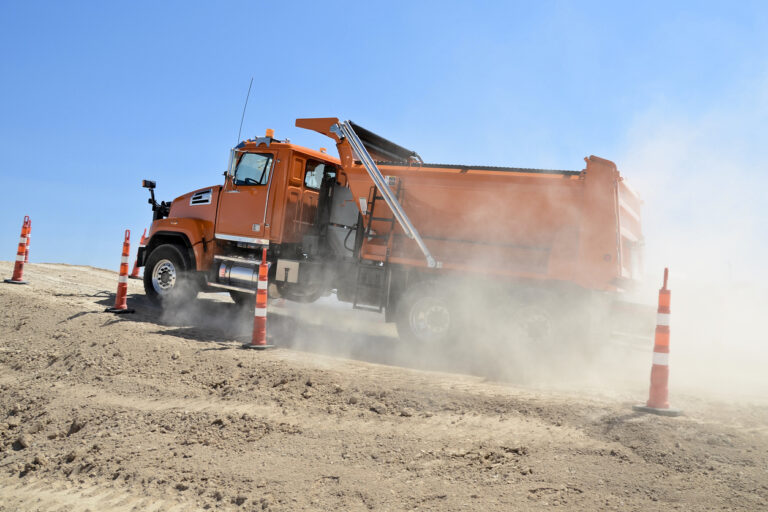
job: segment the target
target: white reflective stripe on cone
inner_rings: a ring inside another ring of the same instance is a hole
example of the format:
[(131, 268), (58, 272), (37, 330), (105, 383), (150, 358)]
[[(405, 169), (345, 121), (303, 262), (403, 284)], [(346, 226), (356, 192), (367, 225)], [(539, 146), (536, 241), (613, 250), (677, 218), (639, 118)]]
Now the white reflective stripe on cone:
[(669, 353), (662, 353), (654, 352), (653, 357), (652, 364), (656, 365), (669, 366)]
[(19, 244), (27, 246), (26, 245), (27, 241), (26, 237), (22, 236), (21, 238), (20, 236)]
[(127, 256), (121, 256), (121, 264), (125, 264), (129, 263), (128, 259), (130, 258)]
[(670, 326), (670, 316), (672, 316), (668, 313), (657, 313), (657, 325), (662, 326)]
[(16, 260), (18, 262), (23, 262), (25, 260), (25, 256), (23, 255), (18, 255), (17, 253)]
[(255, 308), (255, 315), (253, 316), (260, 317), (266, 317), (267, 315), (267, 308)]
[(121, 283), (127, 283), (128, 281), (128, 276), (124, 276), (120, 275), (119, 278), (118, 282)]
[(259, 280), (258, 283), (257, 289), (266, 290), (268, 289), (268, 281), (264, 280)]

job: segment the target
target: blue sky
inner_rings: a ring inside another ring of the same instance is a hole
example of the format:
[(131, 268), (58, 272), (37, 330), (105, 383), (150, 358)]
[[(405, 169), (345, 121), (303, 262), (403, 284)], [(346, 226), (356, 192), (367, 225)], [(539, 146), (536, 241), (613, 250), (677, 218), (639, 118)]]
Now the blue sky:
[[(236, 135), (249, 78), (255, 81), (243, 133), (250, 137), (273, 127), (277, 135), (311, 147), (329, 146), (328, 139), (292, 126), (296, 117), (335, 116), (349, 118), (420, 153), (427, 161), (580, 169), (585, 155), (596, 154), (613, 160), (646, 199), (646, 230), (652, 265), (690, 261), (691, 242), (705, 242), (714, 264), (744, 269), (761, 262), (766, 253), (766, 162), (768, 4), (761, 2), (409, 2), (0, 2), (0, 183), (5, 194), (0, 219), (0, 259), (12, 260), (23, 214), (33, 218), (32, 259), (117, 268), (123, 228), (131, 228), (137, 238), (151, 219), (141, 178), (156, 179), (159, 198), (170, 199), (192, 189), (219, 182)], [(713, 228), (734, 237), (724, 246)]]

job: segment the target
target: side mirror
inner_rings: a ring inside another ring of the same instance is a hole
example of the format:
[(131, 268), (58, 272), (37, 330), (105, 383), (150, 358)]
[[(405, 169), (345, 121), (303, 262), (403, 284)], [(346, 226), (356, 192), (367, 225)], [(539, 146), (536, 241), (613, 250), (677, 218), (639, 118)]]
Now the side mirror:
[(157, 207), (157, 204), (155, 199), (154, 190), (156, 186), (156, 182), (149, 180), (142, 180), (142, 187), (147, 188), (150, 192), (150, 199), (148, 199), (148, 203), (153, 205), (153, 211), (155, 211)]

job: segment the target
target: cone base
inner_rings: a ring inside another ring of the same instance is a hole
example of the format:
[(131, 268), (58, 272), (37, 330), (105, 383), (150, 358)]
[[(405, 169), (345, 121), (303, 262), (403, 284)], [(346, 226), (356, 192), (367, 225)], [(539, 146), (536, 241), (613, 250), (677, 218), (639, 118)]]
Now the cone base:
[(680, 409), (667, 408), (663, 409), (645, 406), (646, 405), (633, 405), (633, 410), (640, 412), (648, 413), (657, 415), (674, 417), (682, 415), (683, 413)]
[(246, 344), (242, 344), (242, 348), (251, 349), (261, 350), (275, 348), (275, 345), (271, 344), (260, 345)]
[(28, 282), (26, 281), (15, 281), (12, 279), (5, 279), (4, 281), (5, 283), (14, 284), (28, 284)]
[(143, 278), (140, 276), (128, 276), (129, 279), (132, 279), (139, 280)]
[(105, 311), (106, 312), (117, 314), (130, 314), (135, 313), (135, 310), (130, 308), (121, 309), (112, 307), (113, 308), (106, 308)]

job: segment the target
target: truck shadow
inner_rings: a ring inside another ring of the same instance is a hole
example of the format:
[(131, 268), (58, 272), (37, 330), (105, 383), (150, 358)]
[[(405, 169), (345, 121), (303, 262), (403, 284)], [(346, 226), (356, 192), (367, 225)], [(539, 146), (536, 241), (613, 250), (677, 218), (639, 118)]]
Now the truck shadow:
[[(273, 301), (269, 311), (268, 334), (271, 343), (277, 347), (378, 364), (425, 370), (467, 374), (495, 378), (492, 358), (480, 358), (478, 354), (459, 347), (430, 347), (409, 345), (398, 339), (394, 325), (384, 323), (382, 315), (358, 311), (337, 303), (297, 304)], [(149, 323), (165, 327), (151, 333), (160, 335), (178, 337), (194, 341), (220, 343), (220, 349), (239, 349), (241, 344), (250, 342), (253, 323), (253, 313), (250, 308), (238, 306), (225, 295), (205, 294), (190, 302), (166, 309), (158, 307), (142, 294), (130, 294), (128, 298), (128, 307), (134, 309), (136, 313), (116, 315), (105, 321), (112, 323), (123, 321)], [(114, 294), (99, 296), (96, 303), (105, 308), (114, 305)]]
[[(152, 334), (171, 336), (197, 341), (230, 344), (234, 341), (245, 341), (250, 335), (248, 328), (248, 320), (253, 317), (246, 311), (232, 303), (216, 298), (200, 298), (188, 303), (165, 309), (154, 304), (144, 294), (130, 294), (127, 299), (127, 305), (135, 313), (114, 315), (114, 321), (124, 321), (148, 323), (175, 328), (155, 330)], [(114, 305), (114, 294), (96, 302), (106, 308)]]
[[(479, 376), (488, 376), (487, 367), (470, 365), (466, 356), (459, 347), (434, 347), (414, 345), (401, 341), (396, 334), (393, 326), (373, 321), (369, 325), (362, 322), (353, 326), (347, 326), (332, 318), (328, 318), (328, 322), (320, 324), (314, 321), (275, 314), (273, 318), (292, 324), (283, 329), (287, 335), (280, 340), (275, 340), (276, 345), (300, 351), (385, 365), (424, 370), (469, 374)], [(377, 334), (370, 331), (382, 331)]]

